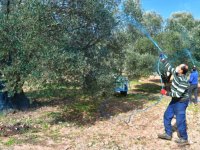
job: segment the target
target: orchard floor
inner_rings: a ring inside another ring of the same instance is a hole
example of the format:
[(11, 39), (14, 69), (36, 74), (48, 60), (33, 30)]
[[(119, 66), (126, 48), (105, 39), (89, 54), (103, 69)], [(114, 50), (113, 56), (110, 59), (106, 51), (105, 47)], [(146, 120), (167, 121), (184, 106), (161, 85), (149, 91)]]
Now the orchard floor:
[[(170, 99), (165, 96), (159, 104), (145, 111), (139, 111), (153, 105), (157, 101), (149, 101), (144, 104), (143, 105), (142, 109), (132, 110), (125, 112), (121, 112), (109, 117), (99, 119), (92, 124), (82, 125), (82, 126), (67, 122), (68, 121), (63, 122), (61, 121), (55, 124), (51, 124), (51, 119), (48, 114), (59, 112), (60, 108), (56, 106), (44, 106), (37, 109), (31, 110), (24, 112), (17, 112), (10, 114), (0, 116), (0, 150), (173, 150), (199, 150), (200, 144), (200, 104), (196, 105), (190, 104), (187, 110), (187, 116), (188, 132), (190, 145), (185, 146), (177, 145), (174, 140), (178, 137), (174, 132), (172, 141), (159, 140), (156, 135), (163, 132), (163, 114)], [(24, 132), (19, 132), (19, 134), (8, 134), (10, 133), (2, 134), (3, 127), (10, 124), (15, 124), (18, 123), (18, 128), (23, 127), (23, 124), (29, 125)], [(148, 80), (141, 80), (139, 85), (154, 83), (158, 84), (160, 83)], [(132, 89), (129, 94), (134, 94), (132, 93), (141, 94), (135, 88), (136, 84), (130, 88)], [(125, 123), (129, 118), (131, 114), (132, 116), (129, 124)], [(151, 93), (155, 96), (159, 96), (159, 93)]]

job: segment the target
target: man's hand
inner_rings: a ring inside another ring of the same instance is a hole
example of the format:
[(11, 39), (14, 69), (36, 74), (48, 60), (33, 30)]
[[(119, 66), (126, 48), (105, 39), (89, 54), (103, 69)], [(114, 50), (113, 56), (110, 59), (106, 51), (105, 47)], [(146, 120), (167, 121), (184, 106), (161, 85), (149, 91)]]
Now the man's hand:
[(167, 95), (167, 91), (165, 89), (161, 89), (160, 93), (163, 95)]
[(166, 58), (166, 54), (165, 56), (162, 52), (159, 56), (160, 57), (160, 61), (164, 63)]
[(162, 53), (161, 52), (159, 56), (161, 60), (162, 59), (164, 58), (164, 54)]

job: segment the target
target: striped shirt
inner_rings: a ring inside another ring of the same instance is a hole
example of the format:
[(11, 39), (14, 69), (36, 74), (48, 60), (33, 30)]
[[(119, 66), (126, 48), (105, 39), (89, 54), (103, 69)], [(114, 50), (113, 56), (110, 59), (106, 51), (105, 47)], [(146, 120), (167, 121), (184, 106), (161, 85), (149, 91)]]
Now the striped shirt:
[(189, 85), (186, 75), (182, 74), (183, 75), (178, 75), (178, 73), (176, 73), (175, 68), (174, 68), (166, 61), (165, 60), (164, 65), (166, 70), (170, 72), (173, 76), (172, 84), (171, 87), (171, 91), (167, 92), (167, 95), (175, 98), (181, 98), (185, 99), (189, 98), (188, 89), (189, 89)]

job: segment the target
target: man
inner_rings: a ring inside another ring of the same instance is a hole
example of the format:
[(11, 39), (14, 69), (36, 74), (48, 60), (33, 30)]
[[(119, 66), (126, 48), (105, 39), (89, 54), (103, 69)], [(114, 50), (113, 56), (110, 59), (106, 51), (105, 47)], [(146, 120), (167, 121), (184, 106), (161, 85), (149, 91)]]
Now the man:
[(173, 97), (167, 108), (164, 114), (164, 121), (165, 133), (163, 134), (159, 134), (158, 137), (159, 138), (167, 140), (171, 140), (172, 138), (172, 127), (171, 122), (174, 116), (176, 116), (176, 122), (178, 130), (179, 135), (179, 139), (175, 142), (182, 144), (188, 144), (188, 139), (186, 123), (186, 109), (188, 105), (189, 99), (188, 91), (189, 85), (188, 81), (187, 80), (186, 74), (188, 71), (188, 66), (184, 64), (182, 64), (176, 67), (176, 69), (171, 67), (171, 65), (167, 62), (166, 58), (165, 60), (161, 54), (161, 60), (164, 64), (166, 70), (170, 72), (173, 76), (172, 84), (171, 87), (171, 91), (167, 91), (163, 89), (161, 90), (161, 94)]
[(197, 104), (198, 92), (198, 73), (196, 67), (197, 66), (194, 66), (190, 75), (189, 84), (190, 82), (189, 95), (190, 102), (192, 102), (192, 93), (194, 92), (195, 99), (194, 100), (194, 104)]

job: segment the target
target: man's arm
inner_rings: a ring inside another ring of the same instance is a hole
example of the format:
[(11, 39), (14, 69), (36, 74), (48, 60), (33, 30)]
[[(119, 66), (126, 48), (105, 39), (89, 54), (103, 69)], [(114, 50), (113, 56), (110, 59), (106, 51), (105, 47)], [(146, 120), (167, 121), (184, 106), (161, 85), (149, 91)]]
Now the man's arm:
[(192, 82), (194, 78), (194, 75), (191, 73), (189, 81), (189, 83), (193, 83)]
[(169, 74), (174, 74), (175, 72), (175, 68), (173, 68), (169, 62), (167, 60), (167, 56), (164, 54), (162, 53), (158, 56), (160, 57), (160, 61), (163, 63), (166, 70), (167, 71), (171, 73)]
[(168, 63), (167, 59), (163, 59), (165, 60), (161, 60), (161, 61), (164, 65), (166, 71), (170, 72), (172, 74), (176, 73), (175, 72), (175, 68), (173, 68), (169, 62)]

